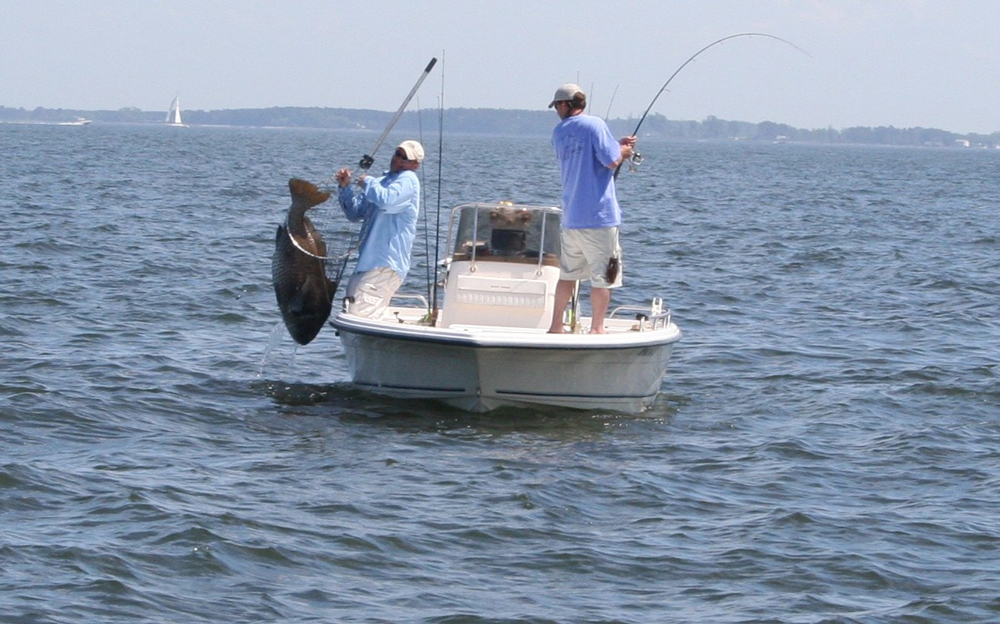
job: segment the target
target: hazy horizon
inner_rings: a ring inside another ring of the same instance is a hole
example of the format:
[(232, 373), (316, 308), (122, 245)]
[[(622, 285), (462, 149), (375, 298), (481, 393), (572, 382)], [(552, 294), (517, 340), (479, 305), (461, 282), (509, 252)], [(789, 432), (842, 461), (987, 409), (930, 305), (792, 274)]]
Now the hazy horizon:
[[(183, 107), (184, 114), (195, 111), (212, 113), (245, 110), (266, 110), (270, 108), (286, 109), (308, 109), (313, 108), (358, 111), (373, 111), (384, 114), (390, 115), (396, 112), (395, 110), (313, 106), (283, 106), (278, 105), (271, 107), (251, 107), (236, 109), (198, 109)], [(866, 128), (891, 127), (901, 130), (913, 130), (918, 128), (932, 130), (939, 130), (955, 134), (989, 136), (1000, 133), (1000, 130), (988, 132), (958, 132), (948, 128), (933, 128), (921, 126), (906, 127), (891, 123), (880, 126), (851, 126), (832, 129), (839, 132), (856, 128)], [(115, 112), (134, 109), (144, 114), (164, 114), (167, 109), (159, 110), (145, 110), (134, 107), (127, 106), (116, 109), (83, 109), (75, 107), (65, 107), (57, 109), (40, 108), (44, 110), (60, 110), (79, 113), (96, 112)], [(539, 109), (521, 109), (478, 107), (446, 107), (445, 110), (468, 110), (491, 111), (524, 112), (549, 114), (553, 115), (553, 125), (557, 120), (551, 111)], [(777, 119), (751, 120), (718, 118), (722, 121), (753, 124), (772, 123), (788, 126), (800, 130), (823, 130), (827, 128), (807, 128), (794, 126)], [(611, 117), (608, 122), (638, 121), (639, 115), (629, 117)], [(663, 116), (672, 122), (688, 122), (703, 123), (708, 119), (679, 119)], [(17, 109), (32, 111), (39, 107), (13, 107), (0, 103), (0, 108)], [(649, 112), (651, 117), (662, 113)], [(411, 106), (406, 112), (415, 112)], [(424, 111), (436, 110), (423, 108)]]
[(125, 0), (0, 0), (0, 98), (10, 108), (165, 111), (174, 95), (191, 111), (299, 107), (396, 110), (432, 56), (440, 61), (410, 107), (521, 110), (544, 110), (557, 85), (572, 80), (589, 93), (593, 113), (619, 119), (639, 117), (671, 74), (706, 45), (735, 33), (760, 32), (784, 39), (809, 53), (766, 37), (740, 37), (714, 46), (682, 69), (651, 111), (672, 119), (701, 120), (711, 116), (754, 123), (769, 119), (798, 128), (901, 127), (940, 128), (959, 133), (990, 134), (1000, 129), (1000, 82), (995, 79), (1000, 51), (1000, 4), (989, 0), (706, 0), (697, 4), (678, 0), (506, 2), (501, 5), (453, 0), (384, 1), (372, 12), (357, 5), (325, 0), (304, 0), (288, 5), (258, 0), (152, 0), (144, 3)]

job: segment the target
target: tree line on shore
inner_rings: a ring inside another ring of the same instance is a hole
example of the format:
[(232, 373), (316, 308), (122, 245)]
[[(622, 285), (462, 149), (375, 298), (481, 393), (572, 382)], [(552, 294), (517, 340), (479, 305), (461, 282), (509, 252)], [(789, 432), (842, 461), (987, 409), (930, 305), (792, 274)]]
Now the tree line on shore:
[[(668, 119), (660, 114), (650, 114), (643, 123), (640, 132), (645, 137), (679, 140), (712, 140), (783, 141), (808, 143), (964, 147), (1000, 147), (1000, 131), (989, 134), (960, 134), (932, 128), (867, 127), (804, 129), (769, 121), (756, 123), (721, 119), (711, 116), (701, 121)], [(383, 130), (394, 113), (376, 110), (309, 107), (272, 107), (259, 109), (183, 110), (184, 122), (191, 125), (373, 130)], [(549, 135), (556, 120), (552, 111), (454, 108), (443, 111), (434, 110), (406, 111), (395, 126), (400, 130), (415, 130), (436, 126), (442, 116), (444, 132), (508, 135)], [(133, 108), (93, 111), (37, 108), (32, 109), (0, 107), (0, 122), (17, 123), (58, 123), (84, 118), (96, 123), (163, 123), (165, 112), (151, 112)], [(633, 133), (638, 120), (633, 118), (608, 119), (608, 124), (617, 136)]]

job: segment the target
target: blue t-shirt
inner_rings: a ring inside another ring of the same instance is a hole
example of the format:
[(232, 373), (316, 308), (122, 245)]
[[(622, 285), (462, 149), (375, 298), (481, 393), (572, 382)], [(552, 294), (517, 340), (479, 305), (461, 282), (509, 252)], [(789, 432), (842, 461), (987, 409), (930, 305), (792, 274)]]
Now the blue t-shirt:
[(416, 225), (419, 208), (420, 185), (418, 177), (411, 171), (401, 171), (396, 173), (390, 173), (378, 178), (366, 177), (362, 191), (357, 195), (351, 185), (341, 188), (338, 198), (346, 216), (351, 221), (364, 220), (359, 248), (359, 257), (355, 271), (360, 272), (388, 266), (404, 280), (410, 267), (410, 256), (416, 233)]
[(562, 175), (562, 227), (569, 229), (598, 228), (621, 225), (621, 211), (616, 196), (612, 170), (607, 167), (621, 157), (621, 148), (604, 121), (597, 117), (582, 114), (563, 118), (553, 131), (552, 143), (561, 165)]

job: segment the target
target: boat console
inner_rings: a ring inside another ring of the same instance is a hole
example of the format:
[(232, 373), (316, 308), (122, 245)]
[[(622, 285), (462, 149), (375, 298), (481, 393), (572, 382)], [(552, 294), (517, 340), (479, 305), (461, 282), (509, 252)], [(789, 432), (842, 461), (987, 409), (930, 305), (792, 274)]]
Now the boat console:
[(559, 278), (559, 237), (561, 210), (554, 207), (519, 205), (504, 202), (495, 204), (479, 203), (459, 205), (452, 210), (448, 239), (453, 246), (447, 262), (448, 266), (443, 305), (439, 320), (439, 327), (482, 326), (547, 330), (551, 321), (556, 286)]

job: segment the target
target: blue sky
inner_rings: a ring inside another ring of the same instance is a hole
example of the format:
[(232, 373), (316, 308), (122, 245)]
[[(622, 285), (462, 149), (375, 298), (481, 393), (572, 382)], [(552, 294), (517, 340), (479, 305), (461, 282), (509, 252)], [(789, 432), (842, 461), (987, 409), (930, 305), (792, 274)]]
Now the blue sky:
[(786, 39), (809, 52), (809, 57), (782, 43), (762, 38), (737, 38), (708, 50), (680, 73), (652, 110), (669, 118), (701, 120), (709, 116), (752, 122), (768, 120), (805, 128), (865, 126), (931, 127), (960, 132), (1000, 132), (1000, 0), (547, 0), (392, 0), (374, 3), (305, 0), (277, 2), (258, 0), (0, 0), (0, 106), (18, 107), (164, 110), (178, 93), (186, 109), (263, 108), (273, 106), (314, 106), (395, 110), (432, 56), (442, 59), (413, 104), (436, 109), (443, 94), (445, 107), (544, 109), (558, 84), (576, 81), (590, 94), (593, 113), (622, 117), (640, 115), (669, 76), (694, 53), (711, 42), (731, 34), (756, 31)]

